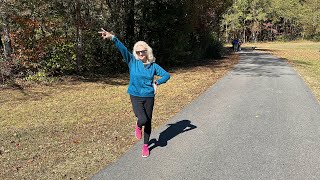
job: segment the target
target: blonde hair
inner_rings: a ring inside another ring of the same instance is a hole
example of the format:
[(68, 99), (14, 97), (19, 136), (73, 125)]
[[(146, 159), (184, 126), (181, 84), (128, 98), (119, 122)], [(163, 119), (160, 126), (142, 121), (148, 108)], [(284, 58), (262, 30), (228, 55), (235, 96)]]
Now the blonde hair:
[(157, 58), (154, 57), (152, 48), (145, 42), (143, 41), (140, 41), (136, 42), (133, 48), (133, 54), (136, 59), (138, 59), (138, 55), (136, 54), (136, 50), (138, 46), (142, 46), (147, 49), (147, 58), (149, 63), (151, 63), (155, 62), (155, 59)]

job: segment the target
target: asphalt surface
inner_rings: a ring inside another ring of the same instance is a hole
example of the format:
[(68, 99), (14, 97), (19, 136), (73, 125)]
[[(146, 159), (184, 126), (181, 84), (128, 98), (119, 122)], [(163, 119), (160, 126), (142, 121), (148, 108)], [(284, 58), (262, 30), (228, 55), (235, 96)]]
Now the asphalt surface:
[(151, 153), (148, 158), (141, 158), (142, 141), (136, 144), (116, 162), (108, 166), (89, 179), (98, 180), (131, 180), (186, 179), (195, 180), (199, 179), (236, 180), (279, 179), (288, 180), (320, 179), (320, 105), (300, 76), (284, 61), (265, 53), (257, 51), (240, 52), (241, 58), (239, 63), (232, 71), (180, 112), (165, 125), (153, 131), (150, 144)]

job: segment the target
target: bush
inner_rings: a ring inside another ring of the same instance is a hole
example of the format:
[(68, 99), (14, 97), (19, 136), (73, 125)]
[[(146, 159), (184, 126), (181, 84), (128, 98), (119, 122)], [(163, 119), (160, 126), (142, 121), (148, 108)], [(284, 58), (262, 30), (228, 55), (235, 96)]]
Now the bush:
[(212, 58), (217, 59), (221, 58), (224, 53), (223, 51), (224, 51), (223, 45), (221, 41), (220, 42), (219, 37), (217, 33), (213, 32), (209, 38), (210, 39), (209, 44), (206, 49), (204, 56), (206, 58)]
[(30, 81), (34, 81), (41, 82), (45, 81), (47, 76), (45, 72), (41, 71), (34, 74), (35, 75), (30, 75), (25, 78), (25, 80)]
[(312, 39), (313, 41), (320, 42), (320, 33), (315, 35), (312, 37)]
[(58, 81), (59, 78), (57, 77), (50, 77), (47, 73), (43, 71), (40, 71), (29, 75), (24, 78), (25, 80), (31, 82), (42, 83), (46, 84), (46, 83), (50, 84)]
[(48, 54), (41, 63), (41, 70), (39, 71), (43, 71), (50, 75), (63, 74), (68, 74), (74, 72), (76, 69), (76, 60), (75, 45), (72, 43), (66, 43), (68, 44), (63, 44), (52, 48)]
[(1, 84), (5, 85), (8, 81), (12, 80), (13, 74), (14, 64), (11, 60), (9, 61), (5, 60), (1, 55), (0, 58), (0, 80)]

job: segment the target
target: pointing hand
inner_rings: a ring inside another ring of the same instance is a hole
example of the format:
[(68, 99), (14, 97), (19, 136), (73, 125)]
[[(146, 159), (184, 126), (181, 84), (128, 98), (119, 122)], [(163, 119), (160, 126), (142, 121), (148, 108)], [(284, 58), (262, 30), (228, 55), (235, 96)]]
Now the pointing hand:
[(115, 36), (114, 35), (107, 31), (102, 28), (100, 29), (102, 30), (97, 33), (101, 34), (102, 38), (105, 39), (111, 39)]

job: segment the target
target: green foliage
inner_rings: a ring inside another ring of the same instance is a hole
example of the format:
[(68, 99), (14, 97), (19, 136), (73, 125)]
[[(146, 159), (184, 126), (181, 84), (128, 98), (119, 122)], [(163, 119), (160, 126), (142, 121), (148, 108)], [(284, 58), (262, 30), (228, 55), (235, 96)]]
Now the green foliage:
[(320, 33), (318, 34), (316, 34), (308, 38), (308, 39), (318, 42), (320, 42)]
[(33, 75), (28, 75), (25, 79), (28, 81), (35, 81), (42, 82), (46, 80), (47, 76), (45, 72), (41, 71), (38, 72)]
[(163, 66), (173, 66), (187, 62), (191, 62), (203, 57), (218, 57), (211, 52), (219, 52), (221, 44), (211, 39), (211, 32), (219, 32), (218, 25), (221, 16), (225, 9), (232, 4), (232, 0), (217, 0), (213, 1), (199, 0), (196, 4), (194, 0), (151, 1), (139, 0), (131, 0), (119, 2), (115, 0), (105, 1), (91, 0), (66, 1), (58, 0), (49, 1), (41, 0), (23, 0), (12, 3), (7, 2), (0, 7), (9, 18), (8, 23), (11, 35), (13, 59), (20, 62), (18, 73), (22, 72), (29, 79), (41, 80), (45, 72), (46, 76), (59, 75), (66, 75), (76, 73), (100, 73), (104, 74), (113, 73), (121, 73), (128, 70), (120, 54), (111, 42), (102, 40), (98, 33), (101, 27), (109, 31), (113, 31), (130, 51), (137, 40), (144, 40), (153, 48), (157, 63)]
[(76, 64), (75, 60), (76, 56), (74, 48), (75, 45), (73, 43), (70, 43), (66, 44), (62, 44), (52, 48), (42, 62), (41, 61), (42, 69), (46, 73), (54, 75), (57, 74), (69, 74), (75, 71), (76, 69)]
[(222, 43), (219, 39), (219, 37), (217, 33), (213, 32), (209, 38), (210, 41), (208, 46), (204, 55), (205, 58), (209, 58), (218, 59), (222, 57), (225, 53), (224, 51), (224, 47)]
[(310, 37), (320, 32), (320, 16), (319, 12), (320, 5), (319, 0), (307, 0), (303, 1), (299, 0), (289, 0), (285, 1), (279, 0), (254, 0), (250, 1), (246, 0), (236, 0), (232, 6), (226, 12), (223, 16), (221, 31), (224, 32), (227, 41), (234, 37), (243, 37), (244, 41), (251, 40), (288, 40), (297, 39), (303, 37)]
[[(112, 41), (103, 41), (100, 36), (97, 36), (97, 32), (96, 31), (86, 32), (86, 37), (84, 42), (85, 46), (85, 52), (91, 52), (89, 53), (85, 53), (85, 55), (83, 65), (84, 69), (82, 70), (86, 73), (107, 74), (109, 74), (122, 73), (127, 71), (127, 66), (122, 59), (123, 59), (121, 55), (115, 47)], [(123, 41), (123, 40), (120, 36), (119, 38)], [(130, 50), (131, 46), (127, 48)], [(122, 43), (124, 43), (128, 46), (125, 42)]]
[(301, 12), (298, 17), (299, 17), (299, 22), (301, 25), (303, 29), (303, 34), (310, 37), (311, 35), (311, 37), (320, 33), (320, 10), (319, 12), (320, 6), (320, 1), (318, 0), (306, 0), (306, 1), (301, 7)]
[(174, 0), (170, 1), (144, 0), (131, 0), (119, 2), (115, 0), (104, 1), (92, 0), (65, 1), (59, 0), (48, 1), (44, 0), (23, 0), (19, 1), (6, 1), (0, 6), (2, 13), (2, 22), (1, 29), (9, 31), (3, 35), (10, 35), (10, 44), (6, 41), (7, 52), (12, 53), (12, 62), (19, 62), (19, 69), (9, 72), (29, 75), (38, 72), (44, 72), (48, 75), (62, 75), (74, 73), (121, 73), (127, 71), (127, 67), (120, 54), (111, 42), (102, 40), (98, 33), (101, 27), (114, 32), (130, 51), (137, 40), (144, 40), (152, 47), (158, 63), (163, 66), (173, 66), (198, 60), (200, 58), (220, 58), (222, 46), (220, 42), (218, 32), (220, 27), (227, 41), (237, 37), (244, 41), (251, 40), (280, 40), (285, 41), (301, 37), (319, 39), (320, 26), (319, 17), (319, 0), (290, 0), (286, 1), (274, 0), (216, 0), (212, 1), (202, 0), (197, 1), (191, 0)]
[(47, 73), (43, 71), (38, 71), (38, 72), (31, 74), (30, 74), (24, 78), (27, 81), (34, 83), (34, 82), (37, 83), (48, 83), (50, 84), (57, 81), (58, 79), (58, 77), (51, 76)]

